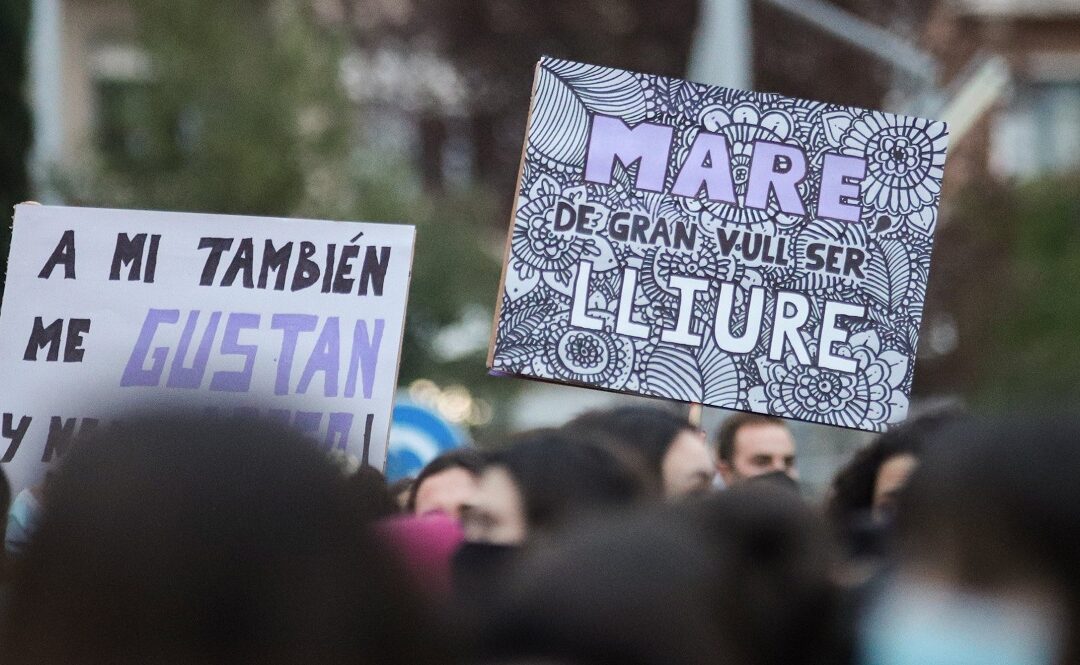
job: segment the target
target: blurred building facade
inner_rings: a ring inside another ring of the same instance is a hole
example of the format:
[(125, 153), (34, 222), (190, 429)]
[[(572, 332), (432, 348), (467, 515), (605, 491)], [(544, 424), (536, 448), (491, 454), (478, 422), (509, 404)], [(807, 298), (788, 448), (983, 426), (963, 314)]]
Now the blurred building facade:
[(987, 52), (1002, 56), (1008, 64), (1012, 81), (1011, 92), (972, 131), (968, 140), (950, 148), (950, 175), (962, 178), (984, 171), (994, 176), (1026, 178), (1080, 168), (1080, 3), (1075, 0), (955, 0), (939, 3), (925, 26), (926, 45), (941, 59), (945, 81), (962, 75), (972, 60)]

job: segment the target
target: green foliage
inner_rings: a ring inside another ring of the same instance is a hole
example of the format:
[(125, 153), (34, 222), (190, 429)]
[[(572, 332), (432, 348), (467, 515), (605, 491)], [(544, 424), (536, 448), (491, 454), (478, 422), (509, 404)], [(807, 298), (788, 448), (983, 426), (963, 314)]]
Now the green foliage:
[(1006, 303), (1006, 312), (995, 327), (995, 345), (985, 357), (988, 375), (984, 391), (985, 399), (996, 406), (1009, 404), (1074, 403), (1080, 399), (1080, 173), (1068, 176), (1044, 179), (1022, 186), (1015, 193), (1015, 205), (1010, 213), (1009, 226), (1013, 233), (1013, 246), (1009, 276), (1009, 289), (999, 295)]
[(78, 202), (108, 194), (113, 205), (244, 214), (290, 214), (306, 202), (310, 164), (344, 161), (346, 155), (349, 117), (336, 80), (338, 44), (303, 15), (301, 2), (264, 3), (247, 0), (133, 0), (137, 40), (150, 61), (146, 82), (117, 82), (98, 91), (100, 101), (120, 127), (120, 136), (100, 135), (96, 161), (86, 171), (67, 175), (60, 189)]
[(497, 401), (515, 388), (485, 377), (486, 333), (480, 341), (483, 348), (451, 358), (433, 352), (434, 338), (470, 310), (493, 308), (500, 266), (481, 227), (494, 213), (491, 195), (476, 190), (426, 194), (414, 169), (402, 156), (377, 153), (363, 145), (363, 127), (356, 122), (357, 112), (340, 89), (338, 74), (343, 47), (338, 35), (312, 21), (302, 0), (271, 2), (245, 0), (134, 0), (138, 41), (150, 61), (148, 81), (122, 91), (122, 99), (114, 105), (123, 140), (101, 141), (81, 171), (63, 173), (59, 188), (70, 202), (89, 205), (416, 224), (418, 233), (400, 376), (402, 386), (417, 378), (430, 378), (441, 385), (464, 384), (475, 394)]

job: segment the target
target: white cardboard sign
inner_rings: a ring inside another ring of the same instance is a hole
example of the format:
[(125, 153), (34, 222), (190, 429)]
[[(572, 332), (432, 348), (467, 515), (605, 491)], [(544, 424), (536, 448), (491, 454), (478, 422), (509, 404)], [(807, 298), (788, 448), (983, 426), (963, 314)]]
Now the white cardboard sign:
[(21, 205), (16, 207), (4, 301), (0, 315), (0, 460), (16, 492), (40, 479), (46, 467), (61, 457), (74, 437), (136, 408), (214, 409), (217, 414), (257, 414), (303, 430), (328, 449), (341, 449), (377, 467), (383, 466), (395, 390), (415, 235), (414, 226)]

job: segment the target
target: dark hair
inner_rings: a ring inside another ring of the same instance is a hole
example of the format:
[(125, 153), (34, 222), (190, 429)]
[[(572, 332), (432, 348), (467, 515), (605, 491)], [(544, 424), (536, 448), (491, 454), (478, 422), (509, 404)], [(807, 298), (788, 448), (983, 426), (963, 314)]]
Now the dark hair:
[(474, 476), (478, 476), (484, 465), (484, 460), (480, 453), (472, 448), (458, 448), (443, 453), (434, 458), (424, 467), (410, 486), (406, 508), (409, 513), (415, 512), (417, 494), (421, 485), (427, 478), (447, 470), (457, 468), (463, 469)]
[(571, 420), (564, 426), (565, 430), (611, 443), (622, 447), (638, 457), (649, 472), (660, 483), (663, 460), (674, 441), (683, 430), (694, 431), (694, 427), (685, 417), (668, 410), (655, 407), (629, 406), (610, 409), (588, 411)]
[(775, 663), (798, 665), (841, 662), (836, 588), (830, 580), (831, 557), (827, 539), (812, 511), (791, 493), (758, 485), (733, 489), (700, 502), (670, 506), (579, 525), (551, 547), (532, 551), (509, 582), (486, 633), (494, 658), (547, 659), (570, 663), (632, 663), (636, 665), (693, 665), (722, 662), (768, 665)]
[(956, 576), (954, 581), (961, 587), (991, 592), (1008, 589), (1018, 581), (1041, 580), (1057, 595), (1063, 604), (1064, 652), (1058, 662), (1075, 663), (1080, 659), (1080, 566), (1080, 486), (1075, 477), (1080, 464), (1080, 420), (1074, 415), (1055, 417), (1016, 417), (1003, 420), (958, 422), (935, 433), (901, 500), (897, 520), (901, 554), (906, 561), (922, 566), (940, 564)]
[(419, 609), (399, 573), (359, 521), (360, 503), (339, 470), (312, 442), (277, 424), (211, 417), (166, 417), (126, 418), (124, 424), (101, 429), (75, 442), (52, 482), (41, 521), (20, 565), (0, 631), (0, 660), (5, 663), (150, 662), (352, 662), (395, 663), (434, 662)]
[(720, 460), (731, 463), (735, 453), (735, 440), (739, 430), (747, 426), (773, 425), (788, 429), (787, 423), (781, 418), (762, 414), (746, 412), (739, 412), (726, 418), (719, 429), (717, 436), (717, 453)]
[(398, 496), (404, 492), (406, 495), (406, 503), (408, 500), (408, 496), (415, 481), (415, 479), (411, 477), (404, 477), (392, 482), (388, 484), (387, 489), (388, 494), (396, 501)]
[(365, 463), (358, 470), (348, 477), (348, 485), (356, 495), (361, 505), (360, 519), (369, 522), (377, 520), (400, 512), (397, 502), (389, 491), (383, 475), (379, 470)]
[(899, 455), (921, 456), (928, 439), (943, 428), (961, 417), (961, 411), (949, 410), (927, 414), (907, 421), (878, 436), (873, 442), (856, 453), (848, 464), (839, 471), (833, 480), (826, 511), (835, 526), (842, 527), (864, 518), (872, 506), (877, 476), (882, 464)]
[(505, 448), (489, 452), (486, 459), (486, 467), (499, 466), (505, 468), (513, 479), (522, 498), (526, 521), (530, 530), (553, 530), (584, 514), (595, 511), (623, 507), (645, 497), (649, 486), (635, 469), (599, 443), (556, 429), (541, 429), (520, 434)]

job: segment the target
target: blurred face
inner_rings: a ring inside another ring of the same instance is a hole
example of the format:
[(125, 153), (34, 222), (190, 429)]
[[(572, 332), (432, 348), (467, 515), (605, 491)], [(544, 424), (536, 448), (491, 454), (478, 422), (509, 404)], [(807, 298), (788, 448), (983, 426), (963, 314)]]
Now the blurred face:
[(882, 464), (878, 471), (874, 487), (872, 509), (873, 517), (879, 520), (892, 512), (898, 494), (906, 484), (908, 479), (917, 465), (917, 460), (914, 455), (906, 454), (892, 456)]
[(706, 444), (704, 433), (687, 430), (683, 430), (676, 436), (662, 462), (662, 476), (665, 494), (668, 498), (675, 498), (707, 492), (711, 487), (715, 472), (715, 465), (711, 452)]
[(433, 513), (443, 513), (457, 518), (461, 517), (462, 505), (467, 502), (476, 490), (477, 480), (471, 473), (458, 467), (448, 469), (427, 477), (417, 489), (414, 514), (421, 515)]
[(779, 425), (769, 424), (750, 424), (739, 428), (735, 435), (732, 461), (721, 460), (718, 465), (718, 469), (725, 483), (729, 486), (750, 478), (776, 471), (780, 471), (797, 480), (796, 455), (795, 443), (787, 428)]
[(1067, 634), (1062, 618), (1067, 615), (1066, 605), (1052, 585), (1024, 583), (973, 590), (933, 571), (927, 576), (907, 570), (879, 595), (861, 628), (861, 641), (866, 661), (883, 665), (954, 665), (958, 663), (992, 663), (996, 665), (1049, 665), (1073, 661), (1064, 657)]
[(525, 540), (527, 529), (523, 501), (516, 484), (511, 476), (504, 468), (496, 466), (486, 469), (481, 476), (476, 490), (463, 510), (462, 521), (466, 539), (471, 542), (485, 542), (494, 544), (509, 545), (520, 544)]

